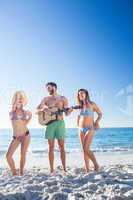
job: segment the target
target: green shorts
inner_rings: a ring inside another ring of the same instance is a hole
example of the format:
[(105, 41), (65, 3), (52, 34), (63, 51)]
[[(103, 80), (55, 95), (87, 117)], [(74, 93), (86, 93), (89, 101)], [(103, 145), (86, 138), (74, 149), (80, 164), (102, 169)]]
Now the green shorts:
[(45, 133), (45, 138), (48, 139), (64, 139), (65, 137), (66, 130), (65, 129), (65, 124), (64, 120), (57, 120), (59, 121), (55, 121), (48, 125), (47, 125)]

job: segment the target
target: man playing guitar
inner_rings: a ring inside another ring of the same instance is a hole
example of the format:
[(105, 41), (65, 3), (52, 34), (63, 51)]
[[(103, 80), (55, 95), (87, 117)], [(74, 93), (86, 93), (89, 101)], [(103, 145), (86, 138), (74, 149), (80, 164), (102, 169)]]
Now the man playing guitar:
[[(47, 125), (45, 133), (45, 138), (48, 139), (49, 151), (49, 157), (50, 171), (53, 175), (54, 171), (54, 147), (55, 139), (57, 139), (60, 152), (60, 155), (63, 168), (64, 172), (66, 172), (66, 157), (64, 141), (65, 137), (65, 131), (66, 133), (65, 127), (65, 123), (63, 118), (63, 112), (61, 112), (57, 115), (56, 119)], [(57, 87), (56, 83), (52, 82), (50, 82), (46, 84), (47, 92), (48, 90), (49, 95), (48, 97), (44, 97), (40, 104), (37, 108), (37, 111), (38, 113), (45, 110), (46, 112), (49, 111), (54, 108), (55, 110), (57, 107), (57, 111), (60, 110), (64, 110), (62, 109), (68, 108), (68, 101), (66, 97), (62, 96), (57, 93)], [(67, 109), (66, 110), (65, 114), (66, 116), (69, 115), (71, 113), (73, 109), (71, 108)]]

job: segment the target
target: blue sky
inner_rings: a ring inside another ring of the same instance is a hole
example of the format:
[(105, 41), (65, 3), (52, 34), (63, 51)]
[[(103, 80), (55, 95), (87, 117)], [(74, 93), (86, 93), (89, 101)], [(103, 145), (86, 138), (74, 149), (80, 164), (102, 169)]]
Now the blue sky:
[[(118, 0), (114, 1), (102, 0), (101, 1), (95, 0), (37, 0), (20, 1), (0, 0), (0, 67), (1, 71), (0, 76), (0, 108), (1, 112), (0, 119), (1, 122), (0, 127), (10, 127), (8, 115), (10, 108), (11, 97), (16, 90), (20, 89), (24, 90), (29, 98), (29, 102), (28, 109), (32, 109), (33, 117), (30, 127), (38, 127), (37, 118), (34, 114), (37, 105), (43, 97), (47, 95), (43, 85), (48, 81), (55, 81), (58, 85), (60, 93), (69, 98), (70, 105), (74, 105), (77, 88), (88, 88), (92, 99), (100, 106), (103, 111), (103, 119), (101, 123), (101, 127), (128, 126), (133, 126), (133, 95), (130, 95), (130, 99), (128, 102), (128, 86), (132, 91), (133, 77), (133, 28), (132, 24), (133, 18), (133, 2), (130, 0)], [(76, 112), (66, 119), (67, 126), (76, 127)], [(121, 95), (117, 95), (119, 91), (124, 91)]]

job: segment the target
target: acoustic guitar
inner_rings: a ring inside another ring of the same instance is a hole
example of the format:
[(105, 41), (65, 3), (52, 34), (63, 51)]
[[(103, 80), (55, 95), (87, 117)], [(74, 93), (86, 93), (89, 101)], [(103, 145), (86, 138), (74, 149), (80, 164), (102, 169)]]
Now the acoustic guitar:
[(43, 126), (47, 125), (57, 120), (58, 119), (58, 115), (62, 115), (64, 113), (62, 112), (67, 112), (70, 108), (75, 109), (81, 109), (81, 106), (73, 106), (69, 108), (59, 109), (55, 107), (50, 108), (50, 107), (43, 110), (44, 111), (39, 111), (38, 114), (38, 120), (39, 124), (41, 124)]

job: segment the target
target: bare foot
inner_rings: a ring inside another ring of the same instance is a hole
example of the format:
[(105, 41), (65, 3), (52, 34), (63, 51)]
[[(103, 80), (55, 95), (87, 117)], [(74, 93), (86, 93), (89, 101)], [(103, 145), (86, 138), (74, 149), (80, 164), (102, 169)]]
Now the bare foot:
[(84, 167), (83, 169), (85, 174), (87, 174), (91, 171), (88, 169), (87, 169)]
[(16, 176), (17, 175), (17, 171), (15, 169), (12, 173), (13, 176)]
[(67, 174), (67, 170), (66, 169), (62, 171), (63, 175), (66, 176)]
[(51, 170), (53, 171), (50, 171), (50, 176), (55, 176), (56, 174), (55, 170)]
[(95, 164), (94, 170), (97, 172), (99, 172), (100, 168), (101, 167), (97, 164), (96, 166)]
[(22, 172), (20, 172), (19, 175), (22, 176), (25, 174)]
[(63, 171), (66, 172), (67, 172), (66, 168), (64, 168)]
[(17, 173), (12, 173), (13, 176), (17, 176)]

